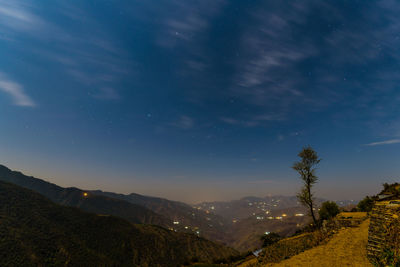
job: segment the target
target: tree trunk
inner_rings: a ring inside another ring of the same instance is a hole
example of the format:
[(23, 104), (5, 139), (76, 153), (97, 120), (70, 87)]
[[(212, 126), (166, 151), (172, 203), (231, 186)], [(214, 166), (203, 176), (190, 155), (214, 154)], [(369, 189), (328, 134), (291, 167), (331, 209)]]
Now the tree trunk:
[(310, 211), (313, 221), (315, 228), (317, 225), (317, 221), (314, 214), (313, 205), (313, 201), (311, 193), (311, 184), (309, 183), (307, 183), (307, 187), (309, 200), (310, 206)]
[(317, 226), (317, 221), (315, 217), (313, 207), (312, 202), (311, 200), (310, 210), (311, 214), (314, 224), (314, 226)]

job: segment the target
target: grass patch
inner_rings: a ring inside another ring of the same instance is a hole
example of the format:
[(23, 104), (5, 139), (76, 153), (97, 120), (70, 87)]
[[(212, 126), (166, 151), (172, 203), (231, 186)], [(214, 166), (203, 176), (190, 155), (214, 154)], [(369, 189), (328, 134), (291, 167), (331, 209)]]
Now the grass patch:
[(308, 233), (304, 233), (299, 235), (284, 239), (270, 246), (266, 247), (262, 257), (258, 260), (264, 264), (269, 263), (276, 263), (289, 258), (318, 245), (325, 241), (329, 235), (318, 230), (313, 232)]

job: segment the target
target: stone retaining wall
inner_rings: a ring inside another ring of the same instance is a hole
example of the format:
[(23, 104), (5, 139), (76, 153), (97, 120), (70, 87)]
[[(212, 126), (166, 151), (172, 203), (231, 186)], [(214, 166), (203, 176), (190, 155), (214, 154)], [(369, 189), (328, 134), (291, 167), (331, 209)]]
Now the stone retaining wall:
[(334, 220), (337, 225), (339, 229), (343, 227), (356, 227), (360, 225), (367, 217), (367, 213), (365, 212), (342, 212), (336, 216), (335, 220)]
[(400, 211), (400, 205), (396, 205), (390, 204), (390, 201), (382, 201), (375, 204), (370, 214), (370, 223), (368, 235), (367, 254), (370, 261), (374, 263), (382, 256), (383, 252), (383, 248), (385, 247), (387, 240), (387, 228), (389, 225), (396, 217), (395, 213)]

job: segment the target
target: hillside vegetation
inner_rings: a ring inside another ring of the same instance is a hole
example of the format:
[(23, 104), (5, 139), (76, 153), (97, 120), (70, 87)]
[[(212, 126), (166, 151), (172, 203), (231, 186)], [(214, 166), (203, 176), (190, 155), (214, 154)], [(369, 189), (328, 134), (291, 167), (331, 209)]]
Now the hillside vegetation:
[[(28, 189), (34, 190), (55, 202), (62, 205), (76, 207), (88, 212), (99, 214), (117, 216), (137, 224), (152, 224), (175, 230), (179, 232), (194, 233), (207, 239), (227, 245), (243, 252), (261, 247), (260, 237), (266, 232), (275, 232), (284, 237), (289, 236), (309, 222), (307, 217), (295, 217), (296, 213), (305, 213), (304, 208), (299, 206), (295, 197), (289, 197), (279, 196), (262, 198), (248, 197), (237, 201), (205, 203), (192, 207), (184, 203), (160, 198), (139, 195), (134, 193), (126, 195), (109, 192), (104, 192), (99, 190), (89, 191), (76, 188), (64, 188), (40, 179), (11, 170), (4, 166), (0, 165), (0, 180), (13, 183)], [(231, 216), (237, 207), (239, 220), (231, 220)], [(287, 216), (281, 219), (275, 219), (285, 213)], [(257, 217), (263, 217), (260, 221)]]
[[(172, 228), (181, 232), (195, 233), (199, 232), (201, 236), (214, 241), (226, 243), (230, 243), (231, 239), (224, 230), (229, 227), (228, 223), (219, 216), (212, 214), (208, 214), (204, 211), (195, 209), (188, 205), (183, 203), (160, 198), (144, 196), (134, 193), (126, 195), (109, 192), (104, 192), (99, 190), (91, 191), (82, 190), (77, 188), (64, 188), (40, 179), (22, 174), (21, 172), (13, 171), (4, 166), (0, 165), (0, 180), (13, 183), (35, 191), (45, 196), (55, 202), (63, 205), (77, 207), (85, 211), (101, 214), (114, 215), (126, 219), (133, 223), (137, 223), (158, 225), (167, 228)], [(179, 225), (174, 225), (172, 221), (179, 221)], [(89, 195), (83, 198), (84, 193)]]
[(231, 241), (230, 235), (227, 235), (226, 231), (230, 226), (231, 222), (219, 216), (212, 213), (207, 213), (203, 210), (199, 210), (181, 202), (168, 200), (166, 199), (141, 195), (133, 193), (127, 195), (101, 191), (100, 190), (90, 191), (97, 195), (99, 195), (114, 198), (145, 207), (150, 210), (167, 218), (171, 221), (176, 221), (180, 223), (173, 225), (173, 228), (181, 232), (195, 232), (199, 231), (202, 237), (215, 241), (227, 243)]
[(39, 194), (12, 184), (0, 182), (0, 266), (159, 266), (179, 266), (195, 259), (204, 262), (211, 262), (219, 258), (224, 258), (238, 254), (234, 250), (190, 234), (172, 232), (157, 226), (143, 225), (134, 225), (125, 220), (111, 216), (102, 216), (81, 211), (76, 208), (57, 205)]
[(164, 227), (168, 227), (172, 225), (172, 221), (142, 206), (134, 204), (121, 200), (104, 196), (101, 196), (89, 193), (87, 197), (84, 197), (84, 193), (87, 192), (77, 188), (64, 188), (37, 178), (25, 175), (19, 172), (11, 170), (4, 166), (0, 165), (0, 181), (6, 181), (37, 192), (43, 195), (56, 203), (63, 205), (77, 207), (85, 211), (101, 214), (105, 214), (117, 216), (126, 219), (133, 223), (139, 223), (159, 225)]
[(251, 249), (256, 249), (260, 247), (262, 243), (261, 237), (266, 231), (271, 232), (279, 233), (282, 237), (289, 236), (295, 233), (296, 230), (300, 229), (300, 226), (305, 226), (309, 220), (306, 216), (300, 217), (291, 216), (281, 220), (271, 220), (267, 219), (263, 220), (256, 220), (254, 216), (249, 218), (242, 220), (236, 223), (231, 227), (230, 232), (231, 236), (235, 241), (229, 244), (233, 247), (241, 251), (245, 251)]

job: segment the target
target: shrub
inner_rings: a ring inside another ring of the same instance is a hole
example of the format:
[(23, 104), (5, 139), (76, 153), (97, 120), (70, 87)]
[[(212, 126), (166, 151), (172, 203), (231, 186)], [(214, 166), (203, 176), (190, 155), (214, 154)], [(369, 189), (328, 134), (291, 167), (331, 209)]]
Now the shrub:
[(386, 193), (387, 194), (394, 194), (399, 195), (400, 193), (400, 184), (398, 183), (391, 183), (393, 184), (384, 183), (383, 185), (383, 189), (380, 194)]
[(365, 198), (358, 203), (357, 208), (359, 211), (364, 212), (370, 212), (372, 210), (374, 203), (374, 201), (372, 197), (366, 196)]
[(272, 232), (273, 233), (265, 234), (261, 237), (262, 242), (263, 240), (263, 245), (261, 246), (265, 247), (273, 244), (277, 242), (281, 239), (281, 236), (279, 234)]
[(319, 217), (321, 221), (324, 220), (328, 220), (334, 218), (338, 213), (339, 215), (340, 211), (338, 206), (335, 202), (329, 201), (327, 201), (323, 203), (319, 211)]

